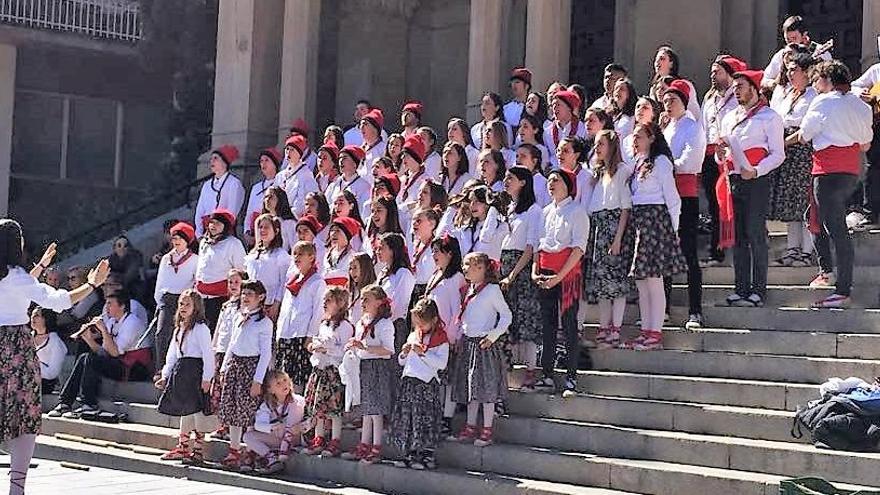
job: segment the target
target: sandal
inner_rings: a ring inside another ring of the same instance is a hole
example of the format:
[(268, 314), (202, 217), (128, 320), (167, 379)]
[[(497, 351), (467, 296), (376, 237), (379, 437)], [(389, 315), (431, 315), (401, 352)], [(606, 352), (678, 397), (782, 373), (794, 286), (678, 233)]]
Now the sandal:
[(240, 450), (230, 447), (227, 455), (221, 462), (221, 466), (226, 469), (236, 471), (240, 469), (241, 459), (241, 455)]
[(341, 458), (345, 460), (353, 460), (358, 461), (363, 459), (368, 454), (369, 445), (362, 443), (358, 443), (355, 448), (350, 451), (341, 454)]
[(315, 436), (312, 441), (310, 446), (306, 450), (304, 453), (307, 455), (320, 455), (325, 448), (326, 444), (325, 438), (321, 436)]
[(476, 438), (477, 434), (476, 426), (472, 425), (466, 424), (460, 431), (457, 437), (456, 436), (456, 441), (463, 442), (471, 442)]
[(191, 465), (195, 466), (204, 464), (203, 445), (204, 447), (204, 434), (196, 432), (192, 450), (188, 456), (181, 460), (184, 465)]
[(265, 459), (265, 465), (256, 470), (257, 473), (263, 475), (269, 475), (276, 474), (284, 470), (284, 461), (283, 463), (277, 454), (273, 453), (269, 453)]
[(373, 445), (372, 447), (363, 459), (359, 460), (363, 464), (375, 464), (380, 462), (382, 458), (381, 455), (381, 445)]
[(192, 452), (189, 445), (190, 439), (189, 435), (180, 435), (178, 444), (171, 450), (160, 457), (160, 460), (169, 461), (176, 461), (186, 459)]
[(474, 446), (479, 447), (485, 447), (491, 445), (493, 442), (492, 436), (493, 432), (493, 427), (483, 427), (479, 436), (474, 442)]
[(341, 450), (340, 439), (336, 438), (331, 440), (322, 451), (320, 455), (327, 457), (337, 457), (341, 454)]

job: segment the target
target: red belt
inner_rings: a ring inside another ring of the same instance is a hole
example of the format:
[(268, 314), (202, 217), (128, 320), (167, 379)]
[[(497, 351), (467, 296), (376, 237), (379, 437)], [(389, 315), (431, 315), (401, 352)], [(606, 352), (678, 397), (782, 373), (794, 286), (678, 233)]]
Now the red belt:
[(215, 282), (209, 283), (197, 281), (196, 288), (199, 293), (206, 296), (217, 297), (224, 297), (228, 296), (228, 284), (226, 280), (223, 280)]
[(843, 173), (859, 175), (861, 164), (860, 156), (861, 148), (857, 143), (846, 147), (831, 146), (814, 152), (812, 158), (813, 158), (812, 175), (823, 175), (833, 173)]
[[(719, 206), (719, 242), (718, 249), (724, 249), (733, 246), (735, 242), (734, 217), (733, 199), (731, 194), (729, 176), (728, 172), (733, 170), (733, 160), (729, 158), (719, 165), (720, 176), (716, 184), (716, 195)], [(766, 149), (757, 147), (745, 150), (744, 153), (749, 163), (754, 167), (769, 154)]]
[(348, 278), (344, 277), (331, 277), (323, 279), (327, 286), (335, 286), (344, 287), (344, 288), (348, 286)]
[[(571, 271), (565, 276), (560, 284), (562, 295), (560, 303), (563, 312), (570, 308), (579, 300), (582, 288), (582, 277), (581, 268), (582, 264), (579, 261)], [(550, 271), (556, 274), (559, 273), (572, 253), (573, 249), (569, 247), (557, 252), (538, 251), (538, 265), (541, 270)]]
[(674, 178), (680, 197), (698, 197), (698, 186), (699, 182), (697, 174), (676, 174)]

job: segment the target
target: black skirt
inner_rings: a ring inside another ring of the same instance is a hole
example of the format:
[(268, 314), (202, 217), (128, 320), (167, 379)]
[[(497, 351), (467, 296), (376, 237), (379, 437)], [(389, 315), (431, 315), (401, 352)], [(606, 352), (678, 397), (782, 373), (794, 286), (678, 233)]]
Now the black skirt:
[(158, 402), (158, 411), (167, 415), (181, 417), (205, 411), (206, 397), (201, 388), (203, 368), (203, 359), (193, 357), (183, 357), (177, 361), (168, 379), (164, 390)]

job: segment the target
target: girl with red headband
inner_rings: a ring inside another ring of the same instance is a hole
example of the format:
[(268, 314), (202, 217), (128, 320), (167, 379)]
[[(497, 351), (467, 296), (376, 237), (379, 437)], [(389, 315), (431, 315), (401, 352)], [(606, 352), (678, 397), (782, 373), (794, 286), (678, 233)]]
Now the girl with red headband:
[[(496, 403), (503, 401), (507, 396), (508, 386), (505, 361), (503, 351), (497, 341), (507, 331), (512, 319), (512, 315), (498, 284), (498, 263), (492, 260), (484, 253), (470, 253), (464, 259), (464, 273), (469, 286), (458, 316), (463, 339), (453, 367), (451, 377), (453, 399), (457, 402), (467, 404), (467, 421), (456, 439), (461, 442), (471, 442), (478, 447), (484, 447), (493, 443), (493, 426)], [(480, 408), (483, 414), (483, 424), (478, 434), (477, 419)]]
[(403, 375), (391, 417), (390, 442), (406, 455), (401, 465), (415, 469), (432, 469), (436, 467), (434, 452), (441, 438), (442, 414), (442, 395), (439, 375), (448, 363), (450, 347), (436, 301), (429, 298), (419, 300), (412, 310), (413, 328), (397, 357), (399, 363), (403, 368)]
[(155, 322), (156, 326), (155, 341), (155, 362), (157, 371), (163, 367), (174, 328), (174, 316), (176, 312), (178, 299), (184, 290), (195, 287), (195, 275), (199, 257), (189, 249), (195, 238), (195, 232), (193, 227), (187, 223), (181, 222), (176, 224), (170, 229), (172, 250), (162, 256), (159, 265), (154, 296), (157, 306)]
[(359, 359), (359, 411), (363, 418), (360, 443), (351, 451), (341, 455), (344, 459), (357, 460), (365, 464), (373, 464), (381, 461), (382, 438), (384, 422), (383, 417), (391, 414), (394, 376), (391, 359), (395, 352), (391, 301), (380, 285), (370, 285), (363, 290), (362, 302), (363, 316), (356, 324), (354, 337), (346, 344), (346, 352), (353, 352)]
[(230, 269), (243, 268), (244, 264), (245, 251), (242, 243), (235, 235), (235, 217), (229, 210), (217, 209), (210, 215), (205, 235), (200, 239), (198, 262), (195, 275), (196, 283), (196, 288), (205, 300), (205, 308), (206, 318), (209, 328), (215, 329), (221, 306), (228, 296), (226, 276)]
[(256, 227), (256, 243), (253, 249), (245, 256), (244, 265), (250, 280), (260, 280), (267, 289), (266, 306), (266, 312), (273, 322), (277, 320), (291, 259), (290, 255), (283, 249), (280, 219), (267, 214), (262, 214), (257, 218)]

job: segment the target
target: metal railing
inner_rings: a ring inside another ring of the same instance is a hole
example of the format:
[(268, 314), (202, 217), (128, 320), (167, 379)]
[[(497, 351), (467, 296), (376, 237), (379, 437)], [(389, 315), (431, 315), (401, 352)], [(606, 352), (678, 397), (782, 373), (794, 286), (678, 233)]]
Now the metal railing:
[(96, 38), (135, 42), (141, 39), (142, 34), (139, 3), (132, 0), (0, 0), (0, 22), (40, 29), (84, 34)]

